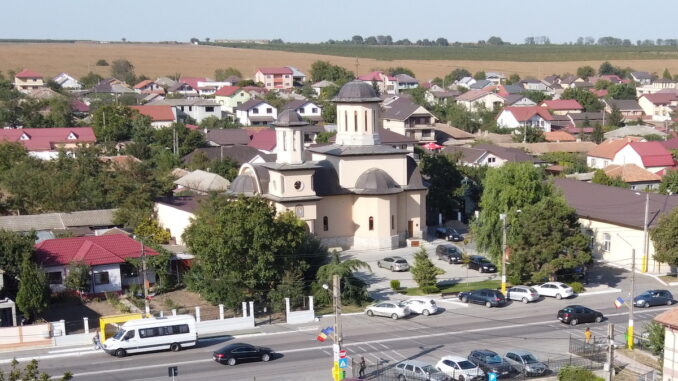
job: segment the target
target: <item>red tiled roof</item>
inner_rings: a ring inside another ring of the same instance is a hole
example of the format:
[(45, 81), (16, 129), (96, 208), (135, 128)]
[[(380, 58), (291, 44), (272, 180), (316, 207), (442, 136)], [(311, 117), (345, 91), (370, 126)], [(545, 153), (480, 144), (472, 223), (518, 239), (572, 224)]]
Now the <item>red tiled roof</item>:
[(673, 166), (674, 162), (671, 153), (665, 149), (661, 142), (655, 141), (651, 141), (647, 142), (631, 142), (630, 145), (638, 154), (640, 156), (645, 167)]
[(656, 93), (652, 94), (646, 94), (641, 97), (644, 97), (652, 103), (656, 105), (663, 104), (668, 104), (674, 101), (678, 100), (678, 96), (674, 93)]
[(602, 98), (608, 95), (608, 90), (606, 89), (602, 89), (598, 90), (594, 89), (590, 89), (588, 90), (599, 98)]
[(175, 117), (172, 110), (172, 106), (168, 105), (144, 105), (140, 106), (130, 106), (130, 108), (136, 110), (141, 114), (150, 117), (153, 122), (174, 121)]
[(584, 110), (577, 100), (571, 99), (560, 99), (558, 100), (546, 100), (540, 105), (551, 110)]
[(545, 120), (551, 121), (553, 119), (551, 115), (545, 107), (534, 106), (526, 107), (513, 107), (509, 106), (504, 108), (503, 111), (511, 112), (518, 122), (526, 121), (536, 115), (541, 116)]
[[(53, 150), (58, 143), (95, 143), (96, 139), (95, 135), (91, 127), (65, 127), (63, 128), (34, 128), (12, 129), (0, 129), (0, 141), (21, 142), (28, 151), (46, 151)], [(67, 138), (73, 133), (73, 139)]]
[(200, 127), (197, 125), (190, 124), (186, 124), (185, 127), (191, 130), (199, 130)]
[[(83, 262), (89, 266), (125, 263), (127, 258), (137, 258), (141, 256), (141, 244), (128, 236), (120, 234), (114, 235), (92, 236), (68, 238), (52, 239), (43, 241), (35, 245), (37, 261), (44, 266), (68, 265), (72, 262)], [(144, 248), (145, 255), (154, 256), (159, 253), (148, 247)]]
[(673, 138), (666, 141), (661, 142), (664, 147), (669, 150), (678, 150), (678, 138)]
[(638, 141), (641, 138), (631, 137), (624, 137), (626, 138), (611, 140), (607, 140), (603, 142), (587, 153), (588, 156), (610, 159), (614, 159), (614, 157), (623, 147), (632, 142)]
[(205, 77), (181, 77), (178, 82), (185, 83), (191, 86), (192, 88), (197, 90), (199, 88), (198, 83), (199, 82), (206, 82), (208, 79)]
[(240, 88), (241, 87), (235, 86), (225, 86), (220, 89), (216, 91), (214, 95), (217, 96), (225, 96), (229, 97), (236, 93)]
[(372, 72), (364, 75), (358, 76), (358, 79), (362, 81), (381, 81), (381, 75), (384, 73), (380, 71), (374, 71)]
[(22, 78), (20, 79), (27, 78), (42, 78), (42, 75), (29, 69), (25, 69), (15, 75), (16, 78)]
[(90, 106), (80, 100), (76, 99), (75, 99), (71, 101), (71, 106), (72, 110), (76, 112), (87, 113), (90, 111)]
[(293, 74), (292, 70), (286, 67), (262, 67), (257, 70), (263, 74), (279, 75), (284, 74), (289, 74), (289, 75)]
[(134, 89), (140, 89), (150, 84), (154, 83), (154, 81), (150, 80), (144, 80), (138, 83), (134, 86)]
[(258, 149), (266, 151), (272, 151), (276, 146), (276, 132), (272, 129), (267, 128), (253, 134), (250, 142), (248, 146)]

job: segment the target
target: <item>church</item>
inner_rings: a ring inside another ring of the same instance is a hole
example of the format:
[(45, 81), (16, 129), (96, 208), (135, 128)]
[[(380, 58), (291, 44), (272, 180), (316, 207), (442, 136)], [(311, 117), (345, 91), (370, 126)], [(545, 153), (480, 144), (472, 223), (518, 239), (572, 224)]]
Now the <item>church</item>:
[(408, 151), (381, 144), (379, 132), (382, 128), (380, 99), (368, 82), (352, 81), (343, 86), (333, 101), (337, 106), (337, 132), (335, 144), (304, 147), (304, 131), (309, 125), (293, 110), (283, 111), (272, 125), (276, 130), (277, 158), (275, 162), (242, 165), (229, 190), (233, 194), (258, 195), (272, 202), (278, 212), (291, 211), (308, 225), (308, 229), (327, 247), (341, 247), (345, 249), (388, 249), (404, 246), (409, 238), (421, 239), (426, 229), (426, 190), (416, 163)]

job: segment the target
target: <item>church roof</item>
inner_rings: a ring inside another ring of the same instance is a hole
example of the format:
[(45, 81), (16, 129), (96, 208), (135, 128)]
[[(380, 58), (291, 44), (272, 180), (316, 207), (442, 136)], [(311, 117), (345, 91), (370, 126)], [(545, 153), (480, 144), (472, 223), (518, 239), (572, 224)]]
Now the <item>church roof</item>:
[(352, 146), (333, 144), (330, 145), (318, 146), (308, 148), (307, 151), (335, 156), (350, 156), (373, 155), (384, 155), (405, 154), (409, 151), (394, 148), (390, 146), (380, 145)]
[(301, 118), (301, 116), (297, 113), (295, 109), (286, 109), (279, 114), (275, 122), (271, 123), (274, 127), (297, 127), (306, 126), (310, 124)]
[(356, 182), (353, 192), (357, 194), (368, 195), (394, 194), (402, 192), (403, 190), (393, 179), (393, 178), (384, 171), (378, 168), (370, 168), (359, 176)]
[(229, 189), (229, 193), (237, 194), (252, 195), (256, 194), (256, 186), (254, 178), (252, 176), (245, 174), (241, 174), (236, 177), (231, 184)]
[(381, 102), (382, 100), (377, 95), (373, 87), (369, 83), (362, 81), (355, 80), (350, 82), (349, 82), (342, 87), (336, 97), (332, 99), (333, 102), (342, 103), (353, 103), (376, 102)]

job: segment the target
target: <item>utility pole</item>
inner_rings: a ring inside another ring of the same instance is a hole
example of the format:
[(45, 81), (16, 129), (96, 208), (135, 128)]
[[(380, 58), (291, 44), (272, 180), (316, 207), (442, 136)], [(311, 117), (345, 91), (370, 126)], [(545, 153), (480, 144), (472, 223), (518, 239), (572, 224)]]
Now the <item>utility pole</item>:
[(501, 255), (502, 261), (502, 267), (501, 288), (501, 292), (506, 295), (506, 264), (506, 224), (507, 214), (500, 214), (500, 218), (502, 221), (502, 251)]
[(335, 314), (334, 319), (334, 339), (333, 350), (334, 354), (333, 371), (333, 376), (336, 381), (343, 380), (341, 376), (342, 372), (339, 367), (339, 363), (342, 340), (341, 310), (340, 276), (335, 274), (333, 277), (333, 284), (332, 288), (334, 309)]
[(145, 310), (146, 315), (150, 315), (150, 309), (148, 297), (148, 287), (146, 269), (146, 258), (145, 247), (143, 242), (140, 237), (141, 250), (142, 268), (142, 274), (144, 298)]
[(608, 324), (608, 336), (607, 334), (608, 342), (608, 347), (607, 360), (604, 369), (606, 371), (605, 376), (605, 381), (612, 381), (614, 378), (614, 347), (613, 343), (614, 331), (614, 324)]
[(648, 230), (649, 208), (649, 192), (646, 192), (645, 210), (644, 219), (644, 229), (643, 254), (641, 268), (641, 272), (647, 272), (648, 268)]
[(629, 312), (629, 317), (627, 335), (627, 346), (629, 349), (633, 349), (634, 339), (633, 341), (634, 329), (634, 307), (635, 285), (635, 248), (632, 248), (632, 263), (631, 286), (631, 290)]

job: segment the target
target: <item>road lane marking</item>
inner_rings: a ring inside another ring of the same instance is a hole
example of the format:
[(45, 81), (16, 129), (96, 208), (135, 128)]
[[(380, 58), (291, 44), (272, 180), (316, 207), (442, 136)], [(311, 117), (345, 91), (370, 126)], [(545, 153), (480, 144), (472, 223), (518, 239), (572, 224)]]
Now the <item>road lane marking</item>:
[(385, 349), (389, 349), (390, 348), (385, 345), (381, 343), (377, 343)]
[(395, 350), (392, 350), (392, 352), (393, 352), (404, 359), (407, 357), (403, 355), (402, 354)]
[(598, 291), (592, 291), (586, 292), (579, 294), (577, 294), (577, 297), (580, 297), (592, 295), (597, 295), (611, 293), (619, 293), (623, 291), (620, 289), (613, 288), (611, 289), (604, 290)]
[(389, 358), (395, 362), (399, 362), (400, 361), (390, 355), (386, 352), (381, 352), (381, 354)]

